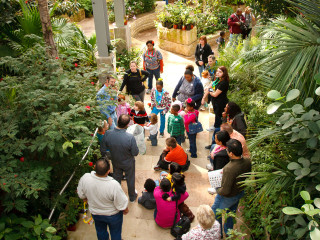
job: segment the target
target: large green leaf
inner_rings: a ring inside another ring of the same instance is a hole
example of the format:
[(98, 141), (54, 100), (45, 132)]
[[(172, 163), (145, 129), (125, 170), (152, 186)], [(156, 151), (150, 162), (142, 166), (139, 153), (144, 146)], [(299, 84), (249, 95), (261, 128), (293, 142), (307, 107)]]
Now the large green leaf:
[(283, 213), (287, 214), (288, 215), (292, 215), (303, 214), (304, 212), (297, 208), (293, 207), (286, 207), (282, 209)]
[(302, 198), (306, 201), (306, 200), (310, 200), (310, 196), (309, 192), (305, 191), (301, 191), (300, 194)]
[(276, 100), (277, 99), (281, 97), (281, 96), (280, 92), (279, 92), (275, 90), (272, 90), (268, 92), (267, 95), (268, 98)]
[(289, 91), (286, 97), (286, 102), (287, 102), (291, 101), (295, 99), (300, 95), (300, 91), (297, 89), (293, 89)]
[(320, 231), (317, 227), (312, 231), (310, 233), (310, 238), (313, 240), (319, 240), (320, 238)]
[(267, 107), (267, 112), (268, 114), (272, 114), (278, 110), (278, 108), (284, 103), (279, 102), (275, 102), (271, 104)]

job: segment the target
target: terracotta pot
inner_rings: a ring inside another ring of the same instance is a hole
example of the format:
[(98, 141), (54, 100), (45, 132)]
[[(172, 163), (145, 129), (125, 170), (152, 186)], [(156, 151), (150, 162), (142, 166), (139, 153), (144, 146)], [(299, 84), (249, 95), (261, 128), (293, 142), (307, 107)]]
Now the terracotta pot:
[(191, 23), (191, 29), (195, 28), (194, 27)]
[(191, 30), (191, 24), (187, 24), (186, 26), (186, 30)]
[(127, 25), (128, 21), (129, 20), (124, 20), (124, 25)]
[(182, 29), (182, 24), (178, 24), (177, 27), (177, 29)]
[(178, 27), (178, 25), (174, 24), (173, 27), (175, 29), (179, 28)]
[(182, 25), (182, 30), (186, 30), (186, 26), (184, 25)]

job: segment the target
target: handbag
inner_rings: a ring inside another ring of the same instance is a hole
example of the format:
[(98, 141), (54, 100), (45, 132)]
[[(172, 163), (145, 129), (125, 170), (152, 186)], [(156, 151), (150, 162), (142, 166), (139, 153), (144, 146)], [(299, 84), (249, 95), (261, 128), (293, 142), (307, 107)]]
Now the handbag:
[(173, 225), (171, 229), (171, 235), (177, 238), (181, 237), (181, 236), (189, 231), (190, 227), (191, 226), (190, 221), (188, 217), (183, 215), (180, 220), (176, 223), (177, 218), (178, 214), (178, 199), (176, 202), (176, 211), (174, 220)]
[(203, 131), (203, 128), (201, 123), (199, 122), (197, 117), (195, 113), (194, 115), (196, 116), (196, 122), (192, 123), (189, 124), (189, 134), (195, 134)]

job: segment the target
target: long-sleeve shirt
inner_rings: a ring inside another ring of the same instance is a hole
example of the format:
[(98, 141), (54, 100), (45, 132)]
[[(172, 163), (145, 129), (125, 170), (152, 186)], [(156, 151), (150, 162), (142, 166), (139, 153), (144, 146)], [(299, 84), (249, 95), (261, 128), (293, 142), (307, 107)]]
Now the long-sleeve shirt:
[(144, 126), (144, 129), (149, 131), (150, 133), (150, 135), (154, 135), (157, 134), (158, 130), (158, 123), (154, 124), (148, 123), (147, 126)]
[(158, 69), (160, 66), (160, 72), (163, 72), (163, 58), (161, 52), (157, 50), (153, 49), (153, 51), (146, 50), (146, 51), (142, 56), (143, 60), (143, 64), (144, 70), (148, 69), (153, 70)]
[(127, 91), (129, 94), (136, 95), (140, 94), (145, 88), (145, 87), (143, 84), (144, 80), (145, 82), (149, 75), (149, 72), (148, 72), (144, 70), (137, 69), (137, 72), (131, 72), (130, 68), (125, 74), (123, 80), (122, 84), (119, 90), (122, 91), (125, 86), (127, 86)]
[(250, 158), (250, 153), (247, 146), (246, 141), (243, 135), (237, 131), (235, 130), (234, 129), (232, 134), (230, 134), (230, 138), (238, 140), (242, 144), (243, 152), (242, 156), (245, 158)]
[(106, 132), (100, 145), (100, 150), (102, 156), (106, 155), (108, 148), (111, 154), (112, 160), (112, 164), (116, 167), (126, 166), (131, 165), (134, 160), (134, 157), (138, 155), (139, 151), (135, 138), (132, 134), (126, 132), (126, 129), (114, 128), (116, 129), (106, 131)]
[(100, 112), (108, 118), (109, 118), (111, 114), (115, 113), (117, 98), (117, 92), (115, 88), (114, 89), (110, 88), (105, 85), (98, 91), (97, 96), (97, 103), (99, 107)]
[(208, 62), (208, 56), (214, 54), (209, 44), (205, 44), (203, 48), (201, 45), (202, 44), (197, 44), (196, 50), (195, 51), (195, 55), (196, 63), (199, 67), (199, 61), (203, 61), (204, 65), (202, 66), (205, 66)]
[(151, 106), (152, 108), (155, 107), (158, 109), (163, 109), (163, 114), (166, 114), (169, 110), (172, 102), (171, 97), (168, 91), (164, 90), (164, 89), (162, 90), (161, 101), (158, 102), (156, 99), (157, 98), (156, 94), (158, 93), (159, 94), (155, 88), (151, 90)]
[(239, 185), (239, 182), (243, 181), (245, 179), (242, 177), (238, 177), (242, 174), (251, 172), (251, 161), (248, 159), (242, 158), (240, 159), (230, 159), (230, 161), (223, 169), (223, 174), (222, 179), (221, 188), (217, 189), (217, 193), (222, 196), (227, 197), (233, 197), (239, 194), (243, 189), (243, 187)]
[(221, 233), (220, 224), (216, 219), (213, 225), (210, 229), (203, 229), (199, 224), (194, 228), (192, 229), (187, 233), (183, 235), (182, 236), (182, 240), (220, 240), (221, 238)]
[(129, 115), (131, 111), (130, 105), (127, 103), (123, 104), (119, 104), (116, 108), (117, 116), (119, 119), (120, 115), (124, 114), (128, 114)]
[(176, 116), (172, 114), (170, 114), (168, 118), (167, 130), (170, 135), (170, 136), (174, 137), (175, 136), (180, 136), (184, 135), (185, 128), (184, 126), (184, 122), (183, 118), (179, 115)]
[(136, 124), (143, 125), (147, 122), (149, 122), (149, 119), (147, 114), (146, 111), (142, 110), (144, 111), (139, 110), (141, 111), (137, 112), (133, 109), (132, 109), (130, 113), (130, 115), (132, 118), (134, 123)]
[(184, 117), (184, 122), (186, 131), (189, 132), (189, 124), (192, 123), (196, 122), (197, 119), (199, 115), (199, 111), (195, 110), (194, 112), (190, 112), (186, 113), (186, 115)]
[(111, 177), (100, 177), (96, 176), (96, 172), (92, 171), (91, 173), (87, 173), (82, 176), (79, 182), (77, 189), (78, 196), (82, 199), (88, 198), (89, 209), (92, 214), (110, 216), (118, 213), (118, 212), (126, 209), (128, 204), (128, 199), (122, 189), (120, 184), (115, 180)]
[(156, 207), (156, 202), (154, 197), (153, 192), (143, 192), (141, 197), (138, 198), (138, 203), (144, 206), (145, 208), (150, 209), (155, 209)]
[(242, 32), (240, 28), (240, 25), (238, 25), (239, 22), (243, 22), (245, 21), (245, 17), (244, 19), (243, 15), (237, 16), (235, 12), (234, 14), (233, 14), (228, 18), (228, 22), (227, 23), (229, 27), (229, 30), (231, 34), (241, 34)]

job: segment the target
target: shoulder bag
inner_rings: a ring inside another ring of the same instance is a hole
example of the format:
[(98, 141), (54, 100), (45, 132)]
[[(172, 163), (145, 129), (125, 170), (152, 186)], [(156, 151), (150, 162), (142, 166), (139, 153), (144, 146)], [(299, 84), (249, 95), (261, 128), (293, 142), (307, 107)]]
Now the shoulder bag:
[(190, 221), (188, 217), (183, 215), (180, 220), (176, 223), (178, 214), (178, 199), (176, 202), (176, 211), (174, 220), (173, 225), (171, 229), (171, 235), (177, 238), (181, 237), (181, 236), (189, 231), (191, 225)]
[(196, 117), (196, 122), (192, 123), (189, 124), (189, 134), (195, 134), (203, 131), (203, 129), (202, 125), (198, 120), (198, 118), (195, 113), (193, 113)]

